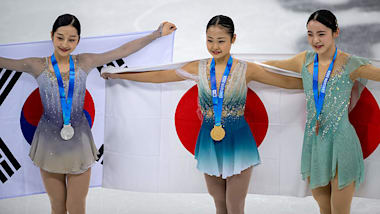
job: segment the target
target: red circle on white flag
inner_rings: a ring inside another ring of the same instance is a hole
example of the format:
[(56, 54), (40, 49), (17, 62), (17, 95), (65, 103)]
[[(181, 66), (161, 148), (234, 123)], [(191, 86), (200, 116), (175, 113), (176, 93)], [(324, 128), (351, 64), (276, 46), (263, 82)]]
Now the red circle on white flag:
[(355, 129), (360, 141), (362, 149), (364, 159), (371, 155), (375, 150), (378, 146), (380, 142), (380, 112), (379, 107), (376, 100), (368, 89), (364, 88), (361, 94), (360, 98), (354, 108), (349, 114), (349, 119), (351, 123)]
[[(194, 154), (196, 142), (201, 125), (202, 119), (202, 115), (199, 108), (198, 103), (198, 90), (197, 86), (194, 86), (186, 92), (181, 99), (178, 104), (176, 109), (175, 118), (175, 123), (177, 134), (180, 140), (183, 145), (190, 153)], [(258, 148), (266, 135), (268, 128), (268, 116), (265, 107), (258, 96), (249, 88), (247, 92), (247, 97), (245, 111), (244, 115), (246, 120), (250, 127), (252, 133), (256, 142)]]

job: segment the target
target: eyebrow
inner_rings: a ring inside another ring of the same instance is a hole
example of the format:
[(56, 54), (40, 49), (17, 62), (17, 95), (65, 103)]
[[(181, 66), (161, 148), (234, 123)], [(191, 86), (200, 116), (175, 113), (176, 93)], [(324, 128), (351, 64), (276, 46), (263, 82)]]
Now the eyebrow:
[[(71, 35), (68, 37), (72, 37), (76, 38), (78, 36), (76, 35)], [(65, 36), (62, 34), (57, 32), (57, 35), (61, 36)]]
[[(225, 39), (227, 37), (217, 37), (219, 38), (215, 38), (218, 39)], [(209, 36), (207, 37), (213, 39), (215, 39), (213, 37)]]
[[(315, 33), (326, 33), (326, 31), (322, 30), (318, 31)], [(309, 30), (308, 33), (312, 33), (313, 32)]]

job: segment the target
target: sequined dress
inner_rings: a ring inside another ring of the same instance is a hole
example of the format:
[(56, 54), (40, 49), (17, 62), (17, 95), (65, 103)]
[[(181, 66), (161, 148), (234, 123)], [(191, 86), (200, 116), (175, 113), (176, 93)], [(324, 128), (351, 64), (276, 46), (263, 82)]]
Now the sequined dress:
[[(97, 158), (98, 152), (93, 139), (89, 124), (83, 111), (87, 73), (81, 69), (76, 56), (75, 58), (75, 82), (71, 116), (71, 123), (75, 131), (73, 138), (67, 141), (63, 140), (60, 136), (60, 131), (63, 125), (63, 120), (57, 81), (54, 71), (50, 71), (48, 67), (48, 57), (46, 60), (43, 71), (36, 77), (39, 89), (41, 99), (44, 110), (34, 135), (29, 155), (34, 163), (36, 165), (42, 169), (52, 173), (73, 174), (81, 173), (87, 170), (94, 162)], [(68, 78), (63, 77), (66, 97), (68, 93)]]
[(210, 132), (214, 125), (214, 119), (213, 106), (210, 85), (210, 73), (207, 65), (208, 60), (199, 60), (199, 71), (197, 79), (199, 106), (202, 113), (203, 119), (196, 143), (195, 154), (195, 158), (197, 161), (197, 167), (200, 171), (209, 175), (218, 176), (225, 178), (240, 173), (249, 167), (260, 163), (260, 159), (256, 144), (249, 126), (244, 117), (244, 113), (247, 93), (246, 76), (246, 72), (247, 64), (242, 61), (238, 61), (234, 69), (231, 71), (226, 83), (222, 114), (222, 124), (226, 132), (224, 139), (218, 142), (214, 141), (210, 136)]
[[(343, 188), (355, 181), (357, 188), (364, 179), (364, 168), (363, 157), (360, 142), (355, 130), (349, 121), (348, 114), (348, 107), (350, 104), (351, 93), (354, 83), (350, 78), (350, 74), (361, 66), (369, 64), (369, 60), (347, 54), (342, 52), (341, 60), (336, 62), (334, 66), (333, 71), (327, 85), (325, 99), (320, 118), (319, 134), (317, 136), (315, 131), (316, 121), (316, 112), (312, 85), (313, 79), (312, 73), (315, 52), (307, 51), (306, 58), (302, 71), (303, 85), (307, 102), (307, 118), (302, 151), (301, 168), (303, 179), (310, 177), (310, 188), (314, 188), (327, 185), (335, 177), (336, 171), (338, 174), (338, 181), (339, 189)], [(321, 84), (318, 85), (320, 90)]]

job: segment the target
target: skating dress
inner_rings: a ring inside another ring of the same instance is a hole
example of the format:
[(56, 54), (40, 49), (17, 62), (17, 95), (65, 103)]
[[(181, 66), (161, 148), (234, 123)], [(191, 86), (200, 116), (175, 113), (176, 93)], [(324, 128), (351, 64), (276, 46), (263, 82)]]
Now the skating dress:
[(247, 63), (239, 60), (231, 71), (226, 83), (223, 103), (222, 118), (222, 125), (227, 133), (221, 141), (216, 142), (210, 136), (210, 132), (214, 125), (214, 116), (212, 98), (210, 86), (210, 73), (207, 59), (199, 61), (199, 73), (196, 81), (198, 88), (199, 105), (203, 118), (201, 127), (197, 139), (195, 151), (195, 158), (197, 161), (197, 168), (202, 172), (207, 174), (224, 178), (240, 173), (249, 167), (260, 163), (260, 159), (255, 140), (252, 134), (249, 126), (244, 117), (245, 106), (247, 94), (246, 75)]
[[(314, 188), (327, 185), (335, 176), (336, 172), (338, 173), (338, 184), (340, 189), (350, 184), (354, 181), (357, 188), (364, 178), (364, 168), (363, 157), (360, 142), (355, 130), (349, 120), (348, 111), (350, 103), (351, 93), (354, 83), (350, 78), (350, 74), (361, 66), (369, 64), (368, 60), (342, 52), (339, 60), (336, 61), (330, 79), (327, 84), (325, 99), (323, 107), (320, 116), (320, 122), (319, 133), (317, 136), (315, 131), (316, 121), (316, 111), (313, 92), (313, 75), (312, 75), (315, 52), (307, 51), (302, 71), (303, 85), (307, 102), (307, 120), (305, 129), (301, 163), (301, 172), (304, 179), (310, 178), (310, 188)], [(319, 84), (319, 92), (321, 85)]]
[[(78, 57), (74, 56), (75, 68), (75, 81), (73, 98), (71, 116), (71, 124), (76, 132), (72, 138), (66, 141), (61, 138), (60, 131), (63, 125), (63, 120), (57, 81), (54, 71), (49, 70), (48, 63), (48, 58), (45, 59), (44, 69), (36, 78), (39, 88), (40, 95), (43, 108), (43, 114), (36, 129), (29, 154), (35, 165), (46, 171), (54, 173), (71, 174), (77, 174), (86, 171), (97, 159), (98, 152), (94, 142), (89, 123), (83, 111), (84, 105), (84, 100), (86, 89), (86, 84), (87, 72), (82, 70), (78, 61)], [(68, 93), (68, 78), (63, 77), (66, 97)]]

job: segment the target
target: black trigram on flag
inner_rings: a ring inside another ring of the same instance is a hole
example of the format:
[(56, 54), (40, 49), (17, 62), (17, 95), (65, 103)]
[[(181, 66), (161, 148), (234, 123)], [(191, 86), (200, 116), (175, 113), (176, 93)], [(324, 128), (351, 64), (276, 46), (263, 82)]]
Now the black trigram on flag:
[[(121, 59), (123, 58), (119, 59), (115, 61), (111, 62), (107, 64), (106, 65), (106, 66), (121, 67), (126, 68), (128, 67), (123, 59)], [(100, 72), (101, 72), (101, 69), (105, 66), (100, 66), (96, 68), (98, 69), (97, 70)]]
[[(4, 183), (13, 175), (15, 170), (16, 171), (18, 170), (22, 167), (19, 163), (8, 148), (2, 139), (0, 137), (0, 180), (3, 184)], [(7, 97), (21, 75), (23, 73), (19, 72), (13, 71), (0, 68), (0, 107), (4, 101)]]
[(8, 70), (1, 68), (0, 69), (0, 107), (14, 86), (17, 81), (20, 77), (22, 73), (23, 72), (19, 72)]
[(4, 183), (13, 175), (15, 171), (19, 170), (21, 167), (21, 165), (19, 163), (8, 148), (2, 139), (0, 137), (0, 180), (3, 184)]
[(102, 144), (98, 151), (99, 152), (98, 157), (98, 158), (97, 162), (101, 162), (99, 163), (103, 165), (103, 161), (102, 157), (104, 152), (104, 144)]
[[(121, 67), (126, 68), (128, 67), (123, 59), (122, 58), (117, 60), (116, 60), (105, 65), (106, 66)], [(102, 157), (104, 152), (104, 144), (102, 144), (98, 151), (99, 152), (98, 156), (98, 160), (96, 160), (102, 164), (103, 166), (103, 161)], [(100, 66), (96, 68), (99, 72), (101, 72), (101, 69), (105, 66)]]

